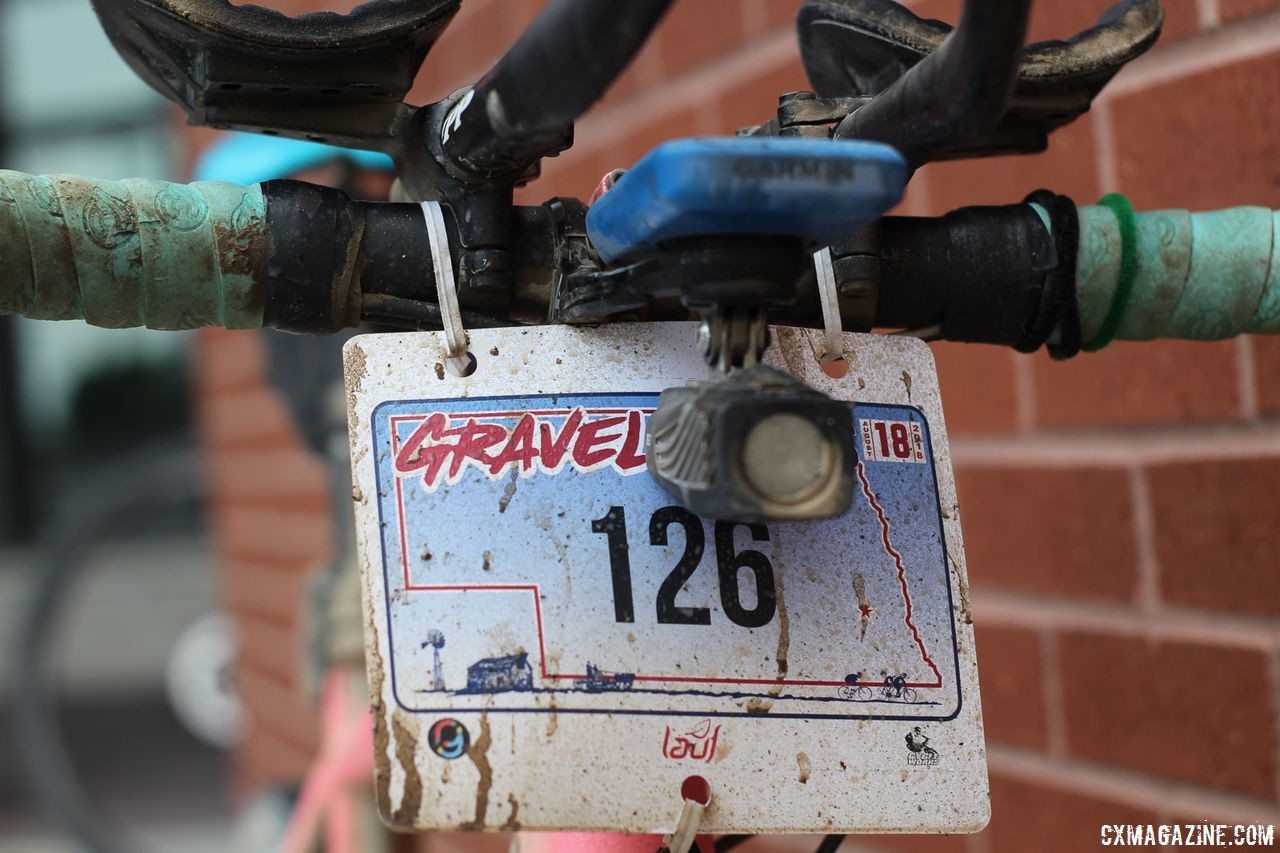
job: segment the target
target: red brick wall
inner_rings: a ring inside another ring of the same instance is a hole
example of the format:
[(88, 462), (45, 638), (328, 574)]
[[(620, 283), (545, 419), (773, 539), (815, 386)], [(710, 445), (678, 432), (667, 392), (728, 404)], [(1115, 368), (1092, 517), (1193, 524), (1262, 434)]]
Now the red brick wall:
[[(1280, 821), (1280, 340), (1247, 339), (1220, 343), (1123, 344), (1062, 364), (989, 347), (936, 346), (956, 464), (971, 576), (992, 776), (993, 820), (987, 832), (968, 838), (873, 840), (875, 848), (948, 850), (1077, 849), (1095, 844), (1099, 823), (1167, 820)], [(932, 215), (963, 204), (1014, 201), (1044, 185), (1089, 203), (1105, 191), (1122, 190), (1138, 208), (1256, 204), (1280, 207), (1280, 3), (1275, 0), (1166, 0), (1167, 24), (1160, 46), (1119, 78), (1089, 116), (1058, 134), (1043, 156), (927, 166), (913, 183), (902, 211)], [(263, 387), (260, 354), (251, 336), (223, 333), (203, 339), (203, 420), (219, 498), (215, 509), (230, 599), (248, 634), (244, 681), (253, 711), (252, 735), (240, 757), (246, 786), (300, 772), (316, 734), (294, 692), (291, 658), (301, 573), (328, 550), (322, 470), (303, 455), (278, 402)], [(544, 178), (520, 194), (531, 204), (554, 194), (587, 195), (605, 170), (625, 165), (668, 136), (724, 132), (769, 118), (778, 93), (806, 87), (790, 25), (798, 0), (679, 0), (665, 25), (602, 105), (579, 124), (575, 149), (545, 164)], [(470, 0), (424, 68), (417, 95), (435, 99), (479, 75), (535, 14), (539, 0)], [(1033, 38), (1062, 37), (1087, 24), (1110, 0), (1040, 0), (1032, 24)], [(953, 21), (958, 0), (922, 0), (915, 7)]]

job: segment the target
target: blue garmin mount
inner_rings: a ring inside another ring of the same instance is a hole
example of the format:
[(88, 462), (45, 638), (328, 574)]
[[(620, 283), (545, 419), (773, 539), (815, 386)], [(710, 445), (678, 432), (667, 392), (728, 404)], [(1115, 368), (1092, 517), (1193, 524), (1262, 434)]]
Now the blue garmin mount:
[(908, 178), (906, 162), (892, 147), (874, 142), (758, 137), (714, 137), (677, 140), (660, 145), (635, 164), (587, 213), (587, 230), (599, 258), (610, 263), (640, 256), (672, 240), (725, 235), (794, 237), (821, 245), (847, 240), (858, 229), (881, 216), (901, 199)]
[(894, 148), (878, 143), (794, 138), (741, 137), (676, 140), (657, 147), (628, 171), (588, 211), (585, 224), (592, 249), (605, 267), (568, 274), (560, 280), (555, 300), (561, 320), (586, 322), (675, 295), (702, 318), (699, 341), (712, 372), (708, 380), (664, 391), (646, 432), (647, 466), (656, 480), (699, 516), (740, 521), (826, 518), (844, 513), (852, 501), (856, 455), (849, 405), (809, 388), (791, 376), (760, 364), (768, 339), (768, 311), (795, 303), (805, 282), (812, 288), (813, 251), (824, 245), (874, 244), (874, 230), (859, 235), (901, 199), (908, 177), (907, 164)]

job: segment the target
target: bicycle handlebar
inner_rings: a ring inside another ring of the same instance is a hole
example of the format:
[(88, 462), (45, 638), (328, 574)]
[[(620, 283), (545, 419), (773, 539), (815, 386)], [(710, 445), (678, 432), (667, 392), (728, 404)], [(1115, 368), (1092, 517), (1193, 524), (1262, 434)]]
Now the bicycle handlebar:
[[(438, 322), (424, 225), (418, 205), (356, 203), (333, 191), (285, 180), (247, 187), (213, 181), (183, 185), (149, 180), (101, 181), (0, 171), (0, 312), (38, 319), (78, 319), (107, 328), (145, 325), (157, 329), (277, 327), (306, 332), (332, 332), (366, 319), (424, 328)], [(1280, 333), (1280, 212), (1252, 206), (1201, 213), (1174, 210), (1139, 213), (1128, 219), (1110, 207), (1078, 207), (1079, 243), (1076, 259), (1076, 293), (1083, 339), (1095, 339), (1110, 316), (1114, 337), (1133, 341), (1165, 337), (1206, 340), (1248, 333)], [(880, 292), (873, 325), (914, 328), (939, 325), (941, 338), (1014, 345), (1041, 295), (1041, 279), (1053, 266), (1050, 216), (1036, 204), (964, 209), (937, 218), (885, 217), (880, 224)], [(547, 322), (556, 282), (574, 256), (557, 245), (554, 202), (545, 207), (517, 209), (517, 243), (535, 258), (517, 265), (514, 287), (521, 292), (519, 320), (469, 315), (469, 326)], [(776, 321), (821, 327), (816, 295), (802, 289), (796, 305), (776, 311)], [(655, 305), (649, 319), (685, 319), (684, 308)], [(290, 312), (306, 301), (310, 321), (291, 323)], [(846, 328), (865, 328), (868, 321), (846, 315)], [(837, 283), (848, 284), (847, 271), (837, 265)], [(1126, 273), (1126, 241), (1132, 266)]]
[(211, 326), (251, 328), (262, 326), (264, 295), (257, 273), (263, 259), (265, 227), (263, 195), (258, 185), (246, 187), (216, 181), (184, 185), (151, 180), (98, 181), (69, 176), (32, 176), (0, 169), (0, 255), (4, 272), (0, 285), (0, 314), (20, 314), (31, 318), (55, 320), (82, 319), (94, 326), (113, 328), (140, 326), (169, 330)]
[(1249, 333), (1280, 334), (1280, 212), (1254, 206), (1195, 213), (1177, 209), (1134, 214), (1132, 230), (1122, 225), (1126, 215), (1105, 207), (1080, 207), (1079, 214), (1081, 240), (1077, 260), (1077, 295), (1085, 341), (1098, 334), (1109, 314), (1125, 296), (1117, 290), (1122, 281), (1123, 244), (1127, 238), (1134, 242), (1134, 262), (1127, 311), (1121, 303), (1116, 338), (1128, 340), (1167, 338), (1214, 340)]

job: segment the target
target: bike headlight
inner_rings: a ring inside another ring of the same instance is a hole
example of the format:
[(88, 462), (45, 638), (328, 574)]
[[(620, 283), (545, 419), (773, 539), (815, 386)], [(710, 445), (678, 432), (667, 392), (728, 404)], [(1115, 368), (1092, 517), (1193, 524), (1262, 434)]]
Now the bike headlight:
[(665, 391), (649, 425), (647, 444), (648, 468), (657, 481), (696, 514), (709, 518), (743, 520), (817, 519), (842, 514), (851, 504), (856, 459), (850, 405), (830, 399), (787, 374), (759, 365), (735, 371), (725, 379), (699, 382)]

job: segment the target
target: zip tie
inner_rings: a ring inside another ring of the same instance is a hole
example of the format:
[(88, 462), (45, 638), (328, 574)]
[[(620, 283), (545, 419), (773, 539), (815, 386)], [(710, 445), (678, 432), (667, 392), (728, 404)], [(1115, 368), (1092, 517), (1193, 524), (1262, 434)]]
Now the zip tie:
[(664, 845), (661, 849), (667, 853), (688, 853), (693, 847), (702, 817), (710, 801), (710, 786), (701, 776), (691, 776), (684, 781), (681, 787), (682, 810), (674, 832), (663, 839)]
[(823, 317), (824, 326), (825, 348), (819, 360), (825, 372), (835, 378), (842, 378), (847, 371), (847, 366), (843, 372), (836, 368), (828, 371), (827, 366), (845, 361), (843, 350), (843, 332), (838, 299), (838, 295), (830, 247), (826, 247), (813, 254), (818, 289)]
[(453, 375), (460, 377), (470, 375), (474, 370), (474, 359), (467, 351), (469, 341), (461, 316), (448, 240), (448, 236), (440, 203), (435, 201), (424, 201), (420, 203), (425, 218), (432, 259), (438, 302), (447, 351), (446, 366)]
[(1087, 352), (1095, 352), (1106, 346), (1114, 339), (1122, 324), (1132, 292), (1137, 270), (1136, 219), (1131, 203), (1120, 193), (1109, 193), (1099, 200), (1098, 205), (1110, 208), (1116, 217), (1121, 239), (1121, 259), (1118, 280), (1111, 304), (1095, 337), (1081, 348)]

